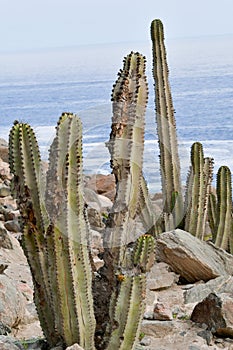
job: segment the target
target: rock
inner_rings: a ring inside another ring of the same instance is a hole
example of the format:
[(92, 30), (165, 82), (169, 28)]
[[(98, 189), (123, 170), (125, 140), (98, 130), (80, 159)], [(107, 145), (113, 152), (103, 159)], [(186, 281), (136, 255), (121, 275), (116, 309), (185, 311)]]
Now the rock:
[(141, 347), (136, 347), (137, 350), (175, 350), (206, 350), (210, 349), (217, 350), (223, 349), (228, 350), (231, 348), (227, 347), (219, 347), (215, 344), (211, 343), (211, 346), (207, 345), (207, 343), (205, 339), (197, 334), (201, 330), (198, 326), (190, 321), (147, 321), (144, 320), (142, 324), (141, 331), (145, 336), (150, 338), (151, 342), (149, 346)]
[[(6, 343), (0, 340), (0, 349), (3, 350), (18, 350), (21, 349), (17, 346), (12, 342), (8, 342)], [(22, 349), (24, 348), (20, 348)]]
[(7, 336), (10, 332), (11, 334), (11, 329), (6, 325), (4, 323), (0, 322), (0, 335), (4, 335)]
[(215, 292), (209, 294), (204, 300), (196, 305), (191, 316), (191, 321), (201, 324), (206, 324), (208, 328), (207, 329), (218, 336), (223, 337), (233, 337), (233, 294), (223, 293), (220, 294)]
[(100, 205), (100, 211), (103, 212), (108, 211), (112, 208), (113, 202), (107, 197), (103, 195), (98, 195), (98, 197)]
[(147, 288), (151, 290), (158, 290), (166, 288), (168, 288), (178, 281), (179, 277), (178, 275), (171, 271), (169, 271), (170, 269), (169, 265), (163, 262), (158, 262), (160, 263), (155, 263), (148, 274), (147, 279)]
[[(96, 209), (92, 206), (87, 208), (88, 219), (91, 227), (96, 230), (103, 230), (103, 229), (105, 226), (103, 222), (103, 218), (97, 209)], [(97, 206), (97, 205), (95, 202), (94, 204)]]
[(99, 174), (95, 175), (89, 176), (85, 178), (85, 187), (86, 187), (93, 190), (97, 193), (103, 195), (107, 197), (112, 201), (114, 200), (116, 189), (115, 182), (115, 178), (113, 174), (104, 175), (102, 174)]
[(8, 220), (10, 221), (6, 221), (4, 225), (5, 225), (5, 227), (8, 231), (16, 233), (20, 232), (21, 229), (19, 224), (18, 221), (19, 220)]
[(0, 186), (0, 197), (7, 197), (11, 195), (11, 191), (9, 187), (4, 185)]
[(12, 249), (13, 248), (11, 238), (9, 234), (4, 226), (2, 222), (0, 222), (0, 248), (8, 249)]
[(6, 269), (8, 266), (7, 264), (3, 263), (0, 262), (0, 274), (3, 274)]
[(96, 255), (93, 259), (93, 261), (97, 272), (103, 265), (104, 267), (104, 261), (97, 256)]
[(66, 348), (66, 350), (84, 350), (81, 346), (77, 344), (73, 344), (73, 345)]
[(19, 210), (12, 210), (2, 207), (0, 207), (0, 212), (4, 217), (4, 221), (8, 221), (17, 219), (19, 216)]
[(149, 337), (145, 336), (141, 339), (140, 344), (140, 345), (145, 346), (149, 346), (151, 343), (151, 338)]
[(172, 311), (162, 303), (156, 303), (154, 307), (153, 318), (154, 320), (167, 321), (171, 321), (173, 318)]
[(1, 156), (0, 159), (0, 179), (5, 180), (9, 180), (13, 177), (12, 176), (10, 172), (10, 168), (8, 162), (2, 160)]
[(4, 197), (0, 197), (0, 206), (4, 206), (4, 207), (9, 209), (10, 210), (17, 210), (17, 204), (15, 199), (13, 199), (11, 195), (10, 196)]
[(16, 327), (21, 321), (24, 318), (26, 301), (20, 292), (17, 288), (15, 282), (5, 275), (0, 275), (0, 321), (4, 324), (11, 328)]
[(173, 331), (175, 327), (175, 321), (167, 321), (161, 322), (157, 320), (144, 320), (142, 323), (141, 332), (148, 336), (152, 336), (158, 338), (163, 338), (169, 333)]
[(231, 276), (221, 276), (204, 283), (194, 285), (191, 289), (184, 291), (184, 297), (185, 303), (195, 303), (200, 302), (205, 298), (211, 293), (215, 291), (215, 292), (222, 293), (231, 293), (233, 290), (233, 277)]
[(96, 249), (100, 251), (103, 251), (103, 242), (101, 234), (97, 231), (93, 230), (89, 231), (91, 232), (91, 247), (92, 249)]
[(233, 256), (229, 254), (221, 249), (216, 248), (213, 244), (202, 241), (191, 235), (190, 233), (178, 229), (173, 231), (162, 233), (159, 236), (156, 242), (156, 256), (158, 261), (162, 261), (171, 266), (172, 270), (180, 275), (187, 281), (192, 283), (200, 280), (207, 281), (222, 275), (233, 274)]
[(8, 144), (4, 139), (0, 139), (0, 157), (4, 162), (8, 162)]

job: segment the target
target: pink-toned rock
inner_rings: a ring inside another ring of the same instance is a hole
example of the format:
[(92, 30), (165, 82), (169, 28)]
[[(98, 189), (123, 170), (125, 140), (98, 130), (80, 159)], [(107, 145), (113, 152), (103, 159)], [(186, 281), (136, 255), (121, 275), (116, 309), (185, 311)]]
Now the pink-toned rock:
[(163, 303), (156, 303), (154, 306), (153, 319), (163, 321), (171, 321), (173, 318), (172, 312), (170, 308), (165, 306)]
[(102, 174), (95, 174), (97, 175), (93, 175), (86, 177), (85, 182), (85, 186), (88, 188), (92, 189), (97, 193), (103, 195), (107, 197), (112, 201), (114, 200), (116, 188), (115, 190), (115, 178), (113, 174), (104, 175)]
[(148, 274), (147, 279), (147, 288), (150, 290), (158, 290), (171, 287), (174, 283), (178, 281), (179, 277), (179, 276), (172, 271), (170, 271), (170, 267), (166, 263), (162, 262), (158, 263), (155, 263)]

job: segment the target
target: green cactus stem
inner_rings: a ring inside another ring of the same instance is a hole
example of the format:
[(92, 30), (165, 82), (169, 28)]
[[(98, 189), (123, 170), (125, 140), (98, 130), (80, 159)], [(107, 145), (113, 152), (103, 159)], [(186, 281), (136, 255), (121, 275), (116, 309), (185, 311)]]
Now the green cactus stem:
[(213, 162), (212, 158), (204, 158), (202, 143), (196, 142), (192, 145), (191, 152), (191, 170), (188, 179), (187, 184), (186, 199), (186, 206), (187, 210), (185, 220), (185, 230), (191, 233), (197, 237), (203, 240), (204, 239), (207, 216), (209, 196), (213, 172)]
[(35, 287), (36, 286), (34, 295), (38, 313), (43, 331), (51, 345), (56, 345), (61, 340), (56, 330), (55, 321), (55, 314), (52, 305), (52, 298), (48, 275), (48, 260), (44, 248), (46, 244), (45, 236), (48, 224), (48, 216), (45, 208), (44, 199), (44, 190), (42, 185), (41, 166), (41, 161), (37, 141), (34, 133), (31, 127), (27, 124), (15, 123), (9, 135), (9, 161), (11, 171), (14, 175), (12, 182), (12, 194), (17, 199), (17, 203), (21, 214), (23, 225), (23, 230), (22, 245), (30, 266)]
[[(180, 170), (180, 162), (178, 154), (178, 146), (176, 130), (176, 124), (174, 115), (174, 111), (168, 75), (168, 66), (166, 56), (166, 51), (164, 43), (164, 36), (163, 25), (161, 21), (155, 18), (151, 25), (151, 36), (153, 47), (153, 74), (155, 82), (155, 94), (157, 130), (159, 140), (161, 173), (162, 181), (162, 191), (164, 199), (164, 212), (169, 214), (165, 216), (171, 221), (171, 215), (172, 213), (174, 224), (171, 226), (177, 227), (183, 218), (183, 203)], [(176, 194), (176, 199), (174, 203), (174, 194)]]
[(11, 130), (9, 143), (10, 147), (10, 162), (11, 170), (14, 174), (14, 189), (18, 202), (24, 225), (23, 245), (31, 270), (35, 287), (35, 301), (43, 330), (51, 347), (61, 343), (67, 346), (78, 343), (86, 350), (94, 350), (95, 317), (93, 309), (92, 288), (92, 275), (88, 244), (89, 228), (84, 211), (82, 175), (82, 131), (80, 119), (75, 115), (64, 113), (59, 120), (57, 127), (57, 133), (50, 149), (49, 166), (47, 176), (46, 193), (41, 181), (42, 177), (39, 151), (35, 136), (29, 125), (25, 124), (15, 124)]
[(231, 173), (230, 169), (226, 166), (221, 166), (218, 171), (217, 176), (217, 190), (216, 188), (217, 196), (217, 212), (215, 232), (215, 242), (214, 242), (216, 246), (226, 250), (230, 249), (232, 254), (232, 242), (233, 232), (232, 209), (232, 188)]
[(108, 343), (107, 350), (123, 350), (134, 349), (139, 336), (141, 323), (143, 315), (145, 303), (146, 283), (146, 272), (149, 271), (155, 260), (155, 239), (150, 235), (144, 235), (139, 237), (135, 243), (135, 247), (131, 255), (131, 259), (134, 266), (132, 270), (128, 270), (125, 274), (118, 274), (117, 277), (119, 293), (118, 294), (113, 313), (113, 318), (114, 326), (111, 333), (110, 339)]

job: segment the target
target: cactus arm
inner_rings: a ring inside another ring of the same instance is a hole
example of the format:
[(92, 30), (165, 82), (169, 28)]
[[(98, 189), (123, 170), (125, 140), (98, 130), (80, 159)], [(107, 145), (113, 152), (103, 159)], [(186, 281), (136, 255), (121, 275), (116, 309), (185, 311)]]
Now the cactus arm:
[[(95, 323), (91, 290), (92, 280), (91, 264), (89, 259), (88, 240), (88, 225), (85, 219), (84, 212), (83, 189), (81, 170), (82, 170), (82, 159), (81, 122), (77, 117), (71, 114), (63, 114), (58, 123), (57, 130), (57, 134), (50, 151), (50, 166), (48, 171), (47, 180), (48, 185), (47, 189), (49, 206), (53, 224), (53, 229), (50, 233), (54, 248), (53, 263), (56, 267), (56, 280), (52, 282), (57, 286), (57, 297), (59, 301), (59, 311), (57, 317), (57, 324), (60, 328), (67, 346), (71, 345), (76, 342), (86, 349), (94, 349), (94, 339)], [(58, 200), (63, 198), (62, 203)]]
[(141, 178), (140, 188), (139, 203), (138, 210), (138, 214), (144, 227), (145, 232), (148, 233), (152, 234), (154, 237), (158, 233), (155, 226), (156, 221), (156, 217), (153, 211), (153, 205), (149, 195), (147, 184), (145, 179), (143, 175)]
[(204, 239), (205, 228), (205, 224), (207, 219), (207, 215), (208, 201), (213, 170), (213, 160), (210, 158), (204, 158), (202, 143), (196, 142), (192, 145), (191, 152), (191, 165), (192, 163), (191, 173), (188, 178), (187, 190), (186, 194), (187, 212), (185, 220), (185, 230), (191, 233), (200, 239)]
[(45, 230), (48, 220), (48, 216), (45, 209), (43, 188), (41, 180), (42, 178), (41, 171), (40, 156), (37, 142), (33, 131), (28, 124), (17, 123), (12, 127), (9, 137), (9, 156), (11, 172), (14, 174), (13, 183), (13, 193), (15, 197), (16, 195), (22, 219), (23, 229), (22, 246), (30, 267), (36, 291), (35, 292), (35, 302), (43, 329), (45, 335), (51, 345), (55, 345), (61, 340), (55, 329), (54, 319), (55, 317), (51, 302), (51, 294), (47, 271), (48, 265), (48, 261), (45, 252)]
[(225, 166), (221, 166), (218, 171), (217, 176), (217, 216), (216, 229), (215, 238), (216, 236), (215, 244), (216, 246), (226, 250), (229, 248), (230, 238), (233, 234), (232, 227), (232, 190), (231, 177), (231, 173), (229, 168)]
[(130, 236), (135, 224), (135, 218), (138, 210), (140, 189), (140, 183), (142, 175), (142, 171), (144, 136), (145, 113), (148, 96), (148, 89), (145, 74), (145, 58), (138, 53), (131, 53), (125, 58), (123, 69), (119, 73), (119, 77), (114, 86), (112, 95), (113, 107), (112, 128), (109, 141), (107, 145), (109, 149), (111, 157), (111, 167), (116, 179), (117, 192), (112, 211), (109, 216), (108, 233), (111, 237), (107, 236), (106, 246), (116, 247), (114, 260), (116, 265), (121, 265), (124, 253), (124, 248), (130, 241)]
[(209, 200), (208, 205), (208, 220), (212, 235), (212, 240), (215, 241), (216, 237), (215, 238), (216, 231), (215, 231), (217, 219), (216, 217), (217, 211), (217, 202), (216, 195), (212, 192), (210, 192)]
[[(176, 125), (168, 74), (168, 67), (166, 57), (166, 52), (164, 42), (164, 35), (162, 22), (159, 20), (154, 20), (151, 25), (151, 36), (153, 47), (153, 73), (155, 82), (156, 110), (157, 129), (159, 141), (161, 173), (162, 179), (162, 190), (164, 197), (164, 211), (169, 214), (173, 213), (175, 226), (177, 227), (183, 216), (183, 204), (180, 171), (180, 162), (178, 154), (178, 146), (176, 130)], [(177, 193), (176, 204), (172, 203), (173, 193)]]
[(142, 299), (145, 294), (146, 276), (142, 274), (141, 276), (127, 277), (121, 282), (120, 291), (117, 301), (116, 306), (114, 318), (117, 325), (116, 329), (112, 331), (111, 337), (108, 345), (106, 349), (109, 350), (124, 350), (133, 349), (137, 340), (138, 340), (140, 325), (142, 319), (144, 307), (144, 303)]
[(114, 303), (115, 308), (113, 321), (114, 325), (112, 331), (107, 348), (107, 350), (124, 350), (133, 349), (139, 336), (140, 326), (142, 320), (144, 308), (144, 303), (146, 288), (146, 274), (154, 263), (155, 257), (155, 239), (150, 235), (144, 235), (139, 237), (135, 243), (135, 247), (131, 255), (133, 266), (131, 270), (126, 271), (126, 275), (117, 275), (120, 290), (117, 299), (116, 303)]

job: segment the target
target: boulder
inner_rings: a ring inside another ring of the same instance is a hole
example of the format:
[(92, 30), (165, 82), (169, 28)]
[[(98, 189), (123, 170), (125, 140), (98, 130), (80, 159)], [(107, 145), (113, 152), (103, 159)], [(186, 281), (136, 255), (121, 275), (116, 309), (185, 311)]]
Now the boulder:
[(115, 178), (113, 174), (104, 175), (102, 174), (95, 174), (90, 176), (86, 176), (85, 181), (85, 187), (86, 187), (93, 190), (97, 193), (103, 195), (107, 197), (112, 201), (114, 200), (116, 189), (115, 182)]
[(204, 283), (200, 283), (195, 285), (191, 288), (185, 291), (184, 292), (184, 299), (185, 303), (195, 303), (200, 302), (207, 297), (210, 293), (214, 292), (221, 293), (231, 293), (233, 290), (233, 277), (231, 276), (221, 276)]
[(162, 261), (168, 264), (173, 270), (187, 281), (192, 283), (201, 280), (206, 281), (224, 275), (228, 275), (233, 273), (233, 256), (221, 249), (215, 247), (213, 244), (202, 241), (187, 232), (186, 232), (179, 229), (168, 232), (160, 233), (156, 242), (156, 256), (158, 261)]
[(206, 324), (209, 330), (214, 334), (221, 337), (228, 337), (233, 338), (233, 294), (225, 293), (218, 293), (214, 292), (209, 294), (204, 300), (196, 305), (192, 313), (191, 318), (192, 321), (201, 324)]

